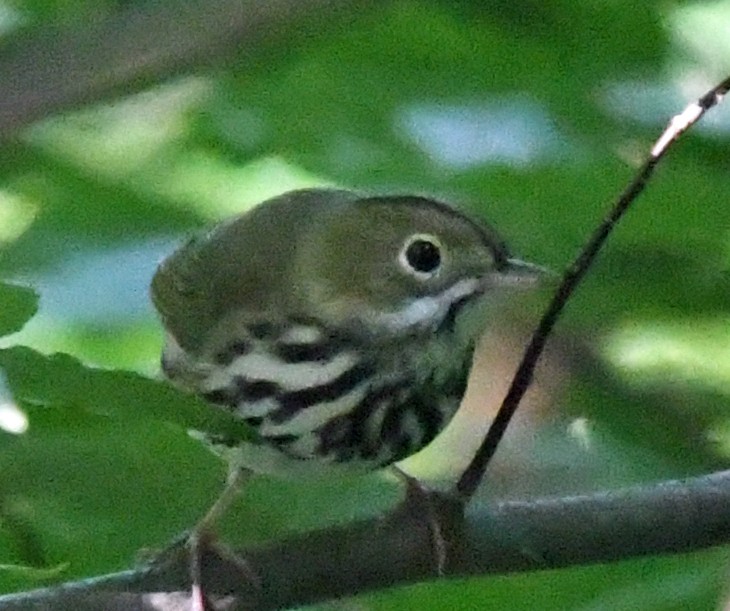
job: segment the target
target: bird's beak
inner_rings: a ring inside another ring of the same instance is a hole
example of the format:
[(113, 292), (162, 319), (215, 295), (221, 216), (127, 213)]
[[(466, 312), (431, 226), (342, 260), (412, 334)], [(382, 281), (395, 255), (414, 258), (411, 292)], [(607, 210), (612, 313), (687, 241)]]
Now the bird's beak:
[(544, 267), (517, 259), (509, 258), (506, 262), (506, 266), (499, 270), (498, 280), (498, 284), (502, 286), (510, 286), (516, 288), (532, 288), (545, 280), (555, 276), (553, 272)]

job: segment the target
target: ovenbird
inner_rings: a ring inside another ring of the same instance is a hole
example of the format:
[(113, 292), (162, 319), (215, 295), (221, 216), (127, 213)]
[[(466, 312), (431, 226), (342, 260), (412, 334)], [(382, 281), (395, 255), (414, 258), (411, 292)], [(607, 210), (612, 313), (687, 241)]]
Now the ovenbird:
[(229, 410), (256, 429), (267, 454), (258, 464), (245, 464), (255, 471), (280, 471), (298, 465), (342, 465), (373, 469), (404, 459), (432, 441), (454, 415), (465, 391), (474, 345), (484, 327), (486, 306), (509, 287), (533, 285), (541, 270), (511, 257), (505, 245), (492, 229), (439, 202), (416, 196), (365, 197), (345, 190), (313, 189), (286, 193), (220, 225), (182, 247), (161, 264), (152, 282), (152, 296), (167, 332), (162, 369), (172, 381)]

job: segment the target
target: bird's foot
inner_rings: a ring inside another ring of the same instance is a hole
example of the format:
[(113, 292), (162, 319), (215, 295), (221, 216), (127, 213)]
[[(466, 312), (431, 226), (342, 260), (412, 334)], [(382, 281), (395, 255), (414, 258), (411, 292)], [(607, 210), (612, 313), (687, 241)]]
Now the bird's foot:
[(204, 528), (196, 527), (189, 536), (186, 543), (189, 563), (189, 573), (191, 581), (192, 611), (214, 611), (216, 606), (210, 597), (205, 586), (204, 569), (204, 558), (216, 557), (217, 562), (232, 567), (235, 572), (258, 590), (261, 586), (261, 580), (246, 560), (229, 547), (219, 542), (213, 532)]
[(447, 547), (434, 497), (435, 493), (417, 479), (393, 464), (392, 470), (405, 485), (406, 489), (406, 496), (403, 502), (406, 507), (416, 507), (421, 515), (425, 514), (430, 536), (438, 576), (444, 576), (447, 557)]
[[(260, 579), (248, 562), (234, 551), (217, 540), (216, 531), (217, 524), (230, 507), (239, 494), (248, 473), (239, 470), (230, 472), (225, 489), (204, 516), (191, 531), (187, 531), (178, 537), (161, 552), (154, 555), (151, 563), (156, 564), (187, 562), (191, 586), (191, 610), (196, 611), (213, 611), (217, 608), (207, 591), (205, 579), (205, 566), (211, 563), (226, 565), (256, 588), (260, 589)], [(181, 560), (181, 554), (186, 557)]]

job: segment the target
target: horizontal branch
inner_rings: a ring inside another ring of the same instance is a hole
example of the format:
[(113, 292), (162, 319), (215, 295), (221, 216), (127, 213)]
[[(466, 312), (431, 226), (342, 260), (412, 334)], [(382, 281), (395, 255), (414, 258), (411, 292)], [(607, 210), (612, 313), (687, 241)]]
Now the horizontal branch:
[[(448, 554), (443, 577), (529, 571), (620, 560), (643, 555), (682, 553), (730, 543), (730, 470), (691, 479), (562, 498), (470, 505), (464, 514), (462, 503), (433, 494), (429, 496), (446, 540)], [(204, 580), (208, 593), (223, 593), (236, 603), (228, 609), (273, 609), (296, 606), (402, 584), (439, 579), (424, 498), (417, 498), (399, 506), (386, 516), (319, 531), (267, 545), (239, 550), (256, 578), (245, 578), (239, 566), (211, 552), (204, 559)], [(31, 592), (0, 597), (0, 611), (130, 609), (186, 609), (188, 578), (186, 555), (183, 548), (156, 565)]]

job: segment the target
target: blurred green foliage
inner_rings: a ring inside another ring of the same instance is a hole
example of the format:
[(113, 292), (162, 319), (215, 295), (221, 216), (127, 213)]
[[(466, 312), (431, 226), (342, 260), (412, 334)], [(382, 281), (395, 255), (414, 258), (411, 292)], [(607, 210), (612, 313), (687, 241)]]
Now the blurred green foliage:
[[(155, 375), (162, 337), (146, 293), (156, 263), (190, 232), (289, 188), (328, 183), (371, 191), (428, 193), (461, 204), (495, 224), (521, 256), (560, 270), (572, 260), (668, 119), (730, 70), (722, 28), (709, 27), (728, 17), (729, 1), (651, 3), (514, 0), (438, 2), (406, 0), (363, 9), (331, 24), (323, 18), (319, 32), (161, 82), (149, 90), (37, 122), (0, 147), (0, 271), (4, 280), (28, 284), (40, 297), (40, 310), (21, 333), (3, 339), (4, 401), (13, 399), (30, 424), (23, 435), (0, 430), (0, 588), (6, 590), (126, 568), (140, 548), (161, 546), (200, 517), (221, 486), (223, 466), (184, 432), (205, 417), (203, 406), (141, 376)], [(721, 465), (730, 451), (730, 324), (730, 210), (729, 206), (730, 110), (726, 105), (674, 148), (646, 193), (630, 212), (566, 312), (558, 335), (591, 357), (571, 363), (571, 381), (550, 421), (559, 434), (521, 451), (533, 462), (539, 491), (605, 487), (700, 472)], [(632, 609), (714, 609), (724, 605), (727, 553), (723, 551), (542, 573), (427, 584), (358, 597), (357, 608)], [(371, 512), (393, 501), (393, 487), (375, 476), (360, 481), (301, 484), (256, 480), (229, 521), (240, 540), (262, 540)], [(17, 42), (49, 26), (84, 28), (84, 24), (143, 3), (72, 0), (17, 0), (0, 4), (0, 32)], [(36, 310), (32, 292), (0, 284), (0, 334), (16, 331)], [(564, 428), (574, 417), (587, 417), (597, 440), (587, 451), (570, 442)]]
[(36, 313), (38, 300), (37, 296), (31, 289), (20, 286), (14, 286), (6, 284), (0, 284), (0, 302), (2, 305), (0, 312), (0, 335), (5, 335), (19, 331), (30, 318)]

